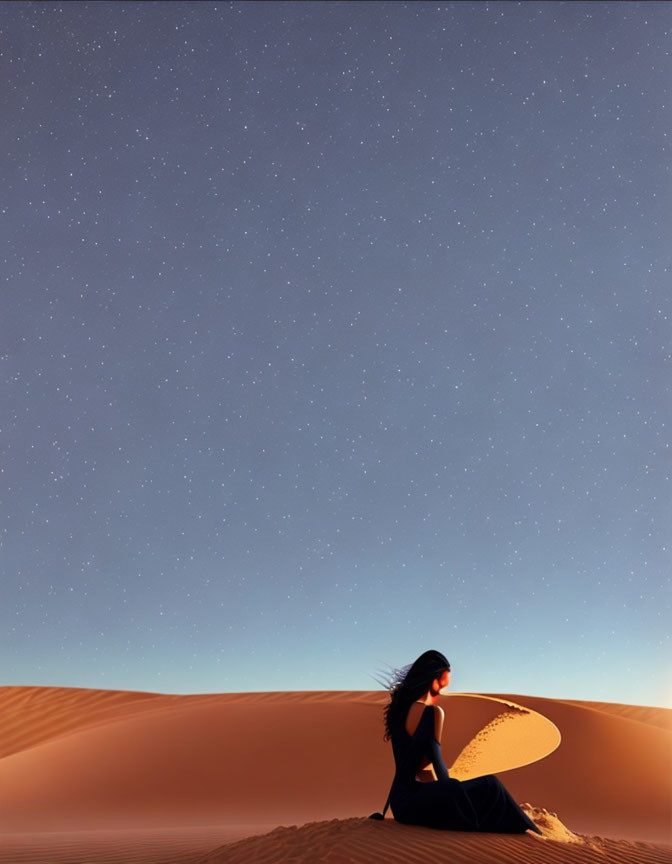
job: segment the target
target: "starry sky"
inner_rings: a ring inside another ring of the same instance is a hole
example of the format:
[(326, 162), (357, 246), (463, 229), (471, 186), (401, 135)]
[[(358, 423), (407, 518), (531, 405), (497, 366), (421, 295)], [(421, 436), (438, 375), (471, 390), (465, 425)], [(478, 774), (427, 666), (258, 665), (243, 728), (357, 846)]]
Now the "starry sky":
[(451, 659), (453, 691), (508, 693), (672, 706), (670, 631), (672, 597), (670, 189), (670, 3), (358, 2), (25, 3), (0, 4), (2, 311), (0, 318), (1, 435), (0, 683), (116, 688), (178, 693), (380, 688), (379, 678), (433, 647)]

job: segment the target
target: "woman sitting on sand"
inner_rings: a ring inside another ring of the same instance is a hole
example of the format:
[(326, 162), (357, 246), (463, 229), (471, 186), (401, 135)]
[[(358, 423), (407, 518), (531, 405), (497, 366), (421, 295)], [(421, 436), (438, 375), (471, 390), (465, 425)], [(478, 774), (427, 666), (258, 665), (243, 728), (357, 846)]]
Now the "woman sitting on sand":
[(404, 823), (444, 829), (506, 833), (526, 833), (539, 838), (542, 832), (521, 809), (497, 777), (487, 775), (463, 781), (450, 778), (440, 750), (444, 711), (437, 703), (440, 691), (448, 686), (450, 679), (450, 665), (444, 654), (429, 649), (409, 666), (395, 672), (388, 686), (391, 698), (385, 709), (385, 740), (391, 739), (396, 771), (383, 813), (372, 814), (372, 818), (383, 818), (389, 803), (396, 821)]

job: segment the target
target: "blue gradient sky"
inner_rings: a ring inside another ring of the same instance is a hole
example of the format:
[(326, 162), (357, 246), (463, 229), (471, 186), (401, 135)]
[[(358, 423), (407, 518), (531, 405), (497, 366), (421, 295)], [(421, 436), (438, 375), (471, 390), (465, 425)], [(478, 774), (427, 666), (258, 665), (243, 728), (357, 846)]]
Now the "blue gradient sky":
[(670, 633), (671, 413), (669, 3), (91, 3), (2, 4), (2, 317), (0, 683), (126, 688), (172, 692), (377, 688), (373, 676), (435, 647), (451, 659), (455, 691), (503, 692), (672, 706)]

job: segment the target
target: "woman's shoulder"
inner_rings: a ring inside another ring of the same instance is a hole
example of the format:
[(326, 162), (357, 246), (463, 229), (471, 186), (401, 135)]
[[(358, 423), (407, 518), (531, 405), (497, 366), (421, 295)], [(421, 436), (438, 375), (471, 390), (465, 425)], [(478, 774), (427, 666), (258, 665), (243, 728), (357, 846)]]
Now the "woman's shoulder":
[(440, 737), (440, 731), (442, 727), (445, 715), (444, 709), (439, 705), (427, 705), (426, 708), (432, 708), (431, 712), (425, 712), (433, 719), (435, 730), (438, 733), (436, 737)]

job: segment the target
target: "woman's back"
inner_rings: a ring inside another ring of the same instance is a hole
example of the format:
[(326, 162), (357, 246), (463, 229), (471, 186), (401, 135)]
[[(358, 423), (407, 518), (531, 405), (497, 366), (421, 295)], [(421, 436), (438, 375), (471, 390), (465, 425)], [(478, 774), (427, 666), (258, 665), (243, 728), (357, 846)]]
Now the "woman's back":
[(407, 785), (417, 783), (416, 776), (423, 764), (432, 764), (437, 778), (449, 776), (442, 758), (438, 741), (435, 735), (435, 726), (443, 720), (436, 706), (414, 702), (409, 708), (404, 723), (392, 731), (391, 738), (396, 769), (395, 778), (397, 785)]

